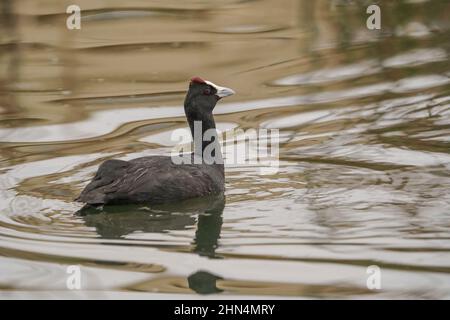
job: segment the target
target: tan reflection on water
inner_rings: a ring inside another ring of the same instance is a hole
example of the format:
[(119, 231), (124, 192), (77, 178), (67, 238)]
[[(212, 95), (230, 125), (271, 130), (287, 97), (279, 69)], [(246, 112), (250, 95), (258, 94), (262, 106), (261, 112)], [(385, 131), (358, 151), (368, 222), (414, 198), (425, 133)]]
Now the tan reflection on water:
[[(228, 1), (76, 1), (83, 11), (82, 30), (69, 31), (65, 27), (67, 1), (6, 0), (0, 3), (0, 297), (56, 297), (65, 287), (67, 265), (81, 265), (84, 279), (79, 297), (156, 297), (189, 294), (208, 294), (249, 297), (270, 296), (335, 298), (340, 297), (449, 298), (450, 242), (450, 124), (449, 1), (382, 1), (382, 31), (368, 31), (364, 2), (290, 0)], [(257, 167), (227, 167), (227, 199), (208, 199), (158, 208), (122, 207), (88, 217), (73, 214), (81, 207), (72, 201), (102, 161), (112, 158), (128, 159), (151, 154), (168, 154), (173, 144), (170, 139), (172, 130), (186, 127), (182, 106), (188, 79), (195, 74), (235, 89), (239, 94), (220, 102), (215, 112), (219, 128), (280, 128), (280, 168), (277, 174), (261, 175)], [(366, 290), (366, 266), (378, 264), (382, 271), (382, 291)]]

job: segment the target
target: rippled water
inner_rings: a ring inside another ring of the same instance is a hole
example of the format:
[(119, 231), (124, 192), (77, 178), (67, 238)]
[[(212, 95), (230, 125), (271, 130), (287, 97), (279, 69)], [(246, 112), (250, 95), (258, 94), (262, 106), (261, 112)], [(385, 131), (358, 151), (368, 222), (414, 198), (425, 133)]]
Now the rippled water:
[[(382, 30), (369, 31), (366, 27), (366, 1), (225, 0), (221, 1), (76, 1), (83, 11), (82, 30), (65, 29), (66, 5), (73, 4), (56, 1), (1, 1), (0, 69), (0, 297), (132, 297), (159, 298), (194, 297), (198, 294), (240, 297), (399, 298), (450, 298), (450, 25), (448, 1), (382, 1)], [(258, 167), (234, 166), (226, 169), (227, 199), (208, 199), (153, 208), (127, 206), (112, 208), (113, 212), (82, 216), (73, 214), (81, 207), (72, 201), (106, 158), (128, 159), (151, 154), (169, 154), (172, 147), (170, 135), (174, 129), (186, 127), (182, 106), (188, 79), (195, 74), (235, 89), (239, 94), (220, 102), (215, 112), (219, 128), (280, 128), (280, 172), (263, 176)], [(83, 291), (66, 290), (66, 267), (81, 265)], [(379, 265), (382, 277), (382, 290), (367, 290), (367, 266)]]

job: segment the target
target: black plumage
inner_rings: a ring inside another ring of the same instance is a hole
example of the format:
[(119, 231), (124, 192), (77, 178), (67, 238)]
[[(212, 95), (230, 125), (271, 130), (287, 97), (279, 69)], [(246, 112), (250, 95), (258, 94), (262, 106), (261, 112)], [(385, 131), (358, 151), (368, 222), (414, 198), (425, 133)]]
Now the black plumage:
[[(76, 200), (91, 205), (139, 203), (157, 204), (222, 193), (224, 189), (224, 168), (223, 163), (208, 164), (204, 162), (199, 164), (175, 164), (169, 156), (148, 156), (127, 161), (119, 160), (108, 160), (101, 164), (94, 178), (85, 188)], [(209, 129), (215, 129), (215, 121), (212, 113), (218, 99), (235, 93), (230, 89), (218, 86), (195, 76), (191, 81), (184, 105), (185, 113), (193, 136), (194, 134), (194, 121), (201, 121), (203, 133)], [(201, 146), (194, 146), (194, 156), (203, 158), (203, 151), (209, 143), (219, 143), (214, 138), (213, 141), (203, 142)], [(221, 159), (221, 154), (216, 156)]]

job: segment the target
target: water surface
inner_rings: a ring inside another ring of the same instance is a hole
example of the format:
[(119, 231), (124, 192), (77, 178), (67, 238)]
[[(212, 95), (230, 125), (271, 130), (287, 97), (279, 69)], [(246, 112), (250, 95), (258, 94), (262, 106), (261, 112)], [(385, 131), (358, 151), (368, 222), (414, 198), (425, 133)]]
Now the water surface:
[[(76, 1), (82, 10), (82, 30), (67, 30), (65, 24), (67, 3), (30, 0), (6, 1), (1, 2), (0, 73), (0, 298), (110, 297), (155, 298), (197, 297), (206, 294), (216, 297), (373, 298), (450, 298), (450, 25), (448, 1), (382, 1), (382, 30), (366, 29), (366, 1), (227, 0), (223, 1)], [(280, 165), (278, 173), (262, 175), (258, 167), (230, 166), (226, 169), (226, 199), (215, 198), (154, 208), (138, 206), (119, 207), (94, 215), (75, 215), (82, 205), (72, 201), (93, 175), (100, 162), (110, 158), (130, 159), (144, 155), (169, 154), (174, 143), (169, 138), (174, 129), (186, 127), (182, 105), (189, 77), (197, 75), (236, 90), (238, 94), (219, 102), (215, 119), (223, 130), (257, 128), (280, 128)], [(67, 291), (66, 284), (68, 265), (81, 265), (83, 291)], [(378, 264), (382, 273), (382, 290), (368, 290), (366, 268)]]

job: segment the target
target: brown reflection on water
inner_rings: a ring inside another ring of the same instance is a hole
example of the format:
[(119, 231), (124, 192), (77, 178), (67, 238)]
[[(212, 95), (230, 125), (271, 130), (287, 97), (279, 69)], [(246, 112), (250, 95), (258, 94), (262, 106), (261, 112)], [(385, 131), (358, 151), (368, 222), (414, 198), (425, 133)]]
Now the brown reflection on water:
[[(450, 124), (449, 1), (382, 1), (382, 30), (372, 32), (365, 27), (365, 3), (333, 0), (187, 1), (76, 1), (82, 9), (82, 30), (69, 31), (65, 28), (66, 8), (71, 2), (18, 0), (0, 2), (0, 273), (0, 289), (15, 292), (64, 290), (65, 265), (80, 264), (90, 280), (86, 290), (99, 288), (117, 293), (218, 294), (254, 296), (329, 297), (368, 297), (365, 287), (367, 265), (375, 264), (383, 268), (383, 290), (371, 293), (378, 297), (415, 298), (448, 298), (450, 258), (450, 173)], [(195, 74), (235, 89), (238, 94), (219, 104), (215, 114), (219, 128), (280, 128), (280, 169), (276, 174), (261, 175), (257, 167), (227, 167), (227, 204), (175, 204), (170, 208), (123, 207), (77, 216), (80, 205), (72, 201), (102, 161), (113, 158), (129, 159), (145, 155), (169, 153), (173, 144), (170, 140), (172, 130), (186, 127), (182, 106), (188, 79)]]
[(188, 279), (176, 278), (159, 278), (140, 283), (135, 284), (125, 289), (142, 292), (163, 292), (183, 294), (181, 293), (213, 294), (222, 293), (226, 295), (230, 295), (243, 294), (249, 296), (265, 296), (304, 297), (315, 298), (332, 297), (337, 298), (344, 297), (369, 295), (373, 293), (369, 290), (364, 288), (353, 288), (340, 285), (331, 285), (325, 286), (304, 284), (263, 282), (236, 280), (225, 280), (207, 272), (199, 271), (189, 276)]

